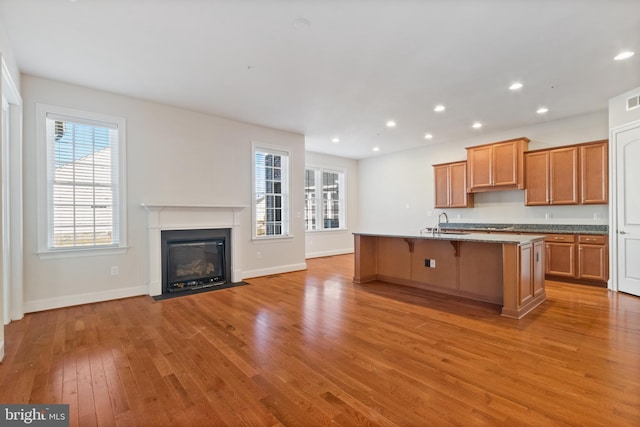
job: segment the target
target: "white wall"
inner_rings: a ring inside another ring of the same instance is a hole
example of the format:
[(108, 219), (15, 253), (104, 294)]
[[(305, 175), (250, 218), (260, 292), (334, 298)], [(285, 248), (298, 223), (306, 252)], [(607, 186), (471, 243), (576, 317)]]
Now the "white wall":
[(354, 242), (352, 232), (358, 228), (359, 209), (358, 204), (359, 200), (358, 193), (358, 160), (349, 159), (311, 152), (306, 152), (306, 162), (307, 166), (320, 167), (343, 170), (345, 171), (346, 187), (346, 221), (347, 229), (334, 231), (306, 231), (306, 257), (309, 258), (349, 253), (353, 252)]
[(609, 127), (612, 129), (636, 121), (640, 120), (640, 108), (636, 108), (628, 111), (626, 109), (626, 100), (631, 97), (640, 95), (640, 87), (628, 91), (613, 98), (609, 102)]
[(19, 90), (20, 86), (20, 75), (14, 56), (13, 51), (6, 33), (4, 25), (2, 21), (2, 17), (0, 15), (0, 54), (6, 65), (11, 78)]
[[(434, 225), (441, 210), (434, 208), (434, 181), (432, 165), (440, 163), (467, 159), (465, 147), (500, 141), (524, 136), (530, 139), (528, 150), (599, 140), (608, 138), (608, 119), (606, 111), (584, 115), (495, 133), (479, 133), (477, 137), (457, 142), (449, 142), (361, 160), (359, 164), (360, 208), (359, 232), (417, 233), (421, 228)], [(452, 222), (515, 223), (548, 223), (571, 224), (575, 223), (608, 224), (608, 209), (607, 205), (577, 206), (524, 207), (524, 190), (475, 193), (475, 207), (471, 208), (446, 210)], [(545, 220), (545, 213), (551, 213), (551, 219)]]
[[(22, 75), (22, 90), (24, 105), (24, 165), (25, 283), (24, 288), (25, 312), (65, 305), (145, 293), (147, 288), (147, 213), (140, 203), (244, 205), (251, 206), (252, 191), (251, 186), (252, 169), (251, 146), (253, 141), (285, 147), (291, 150), (291, 174), (292, 238), (267, 242), (252, 241), (252, 217), (250, 208), (245, 208), (240, 216), (241, 234), (236, 263), (246, 277), (288, 271), (305, 268), (304, 251), (303, 195), (305, 155), (302, 135), (235, 121), (173, 107), (31, 76)], [(42, 259), (37, 255), (36, 216), (37, 205), (36, 194), (36, 146), (44, 143), (36, 140), (35, 103), (52, 104), (91, 112), (125, 117), (127, 121), (127, 160), (128, 248), (127, 254), (58, 259)], [(110, 266), (119, 266), (119, 276), (110, 276)]]

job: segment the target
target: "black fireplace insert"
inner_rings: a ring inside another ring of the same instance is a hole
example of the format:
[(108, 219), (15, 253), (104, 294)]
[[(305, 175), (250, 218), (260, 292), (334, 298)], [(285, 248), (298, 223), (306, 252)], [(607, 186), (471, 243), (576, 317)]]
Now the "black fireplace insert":
[(195, 230), (169, 230), (161, 232), (161, 237), (163, 293), (171, 293), (188, 291), (223, 285), (230, 281), (230, 229), (199, 229)]

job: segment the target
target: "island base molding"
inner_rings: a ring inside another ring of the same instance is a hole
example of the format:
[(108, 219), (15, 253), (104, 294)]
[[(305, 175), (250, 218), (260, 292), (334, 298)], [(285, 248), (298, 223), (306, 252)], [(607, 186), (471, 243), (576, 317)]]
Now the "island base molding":
[(533, 238), (528, 241), (519, 243), (445, 239), (430, 239), (426, 237), (416, 237), (355, 234), (354, 278), (353, 283), (360, 284), (382, 281), (490, 303), (501, 306), (501, 316), (519, 319), (525, 316), (546, 300), (544, 284), (544, 243), (542, 238)]

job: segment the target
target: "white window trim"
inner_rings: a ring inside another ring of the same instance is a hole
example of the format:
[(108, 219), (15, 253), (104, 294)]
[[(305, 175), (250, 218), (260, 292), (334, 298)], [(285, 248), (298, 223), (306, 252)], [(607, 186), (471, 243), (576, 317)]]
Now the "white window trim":
[[(126, 203), (127, 199), (126, 188), (126, 122), (125, 118), (89, 112), (58, 106), (36, 103), (36, 150), (37, 172), (37, 230), (38, 248), (37, 253), (41, 259), (120, 254), (126, 252), (127, 247), (127, 208)], [(118, 125), (118, 163), (119, 185), (118, 189), (119, 217), (119, 244), (109, 247), (48, 248), (48, 243), (47, 162), (46, 125), (46, 113), (50, 113), (99, 122), (113, 123)]]
[[(293, 218), (291, 215), (292, 197), (291, 188), (291, 183), (293, 160), (292, 150), (288, 147), (261, 143), (256, 141), (252, 141), (251, 168), (251, 186), (252, 228), (252, 241), (264, 241), (285, 240), (294, 238), (293, 227)], [(264, 150), (278, 152), (287, 155), (289, 164), (288, 171), (287, 188), (288, 204), (286, 213), (288, 218), (288, 233), (285, 235), (272, 235), (258, 236), (256, 225), (257, 221), (256, 208), (256, 161), (255, 163), (256, 151)]]
[(316, 209), (317, 219), (318, 223), (322, 225), (322, 228), (318, 228), (311, 230), (305, 230), (305, 233), (320, 233), (343, 232), (348, 230), (347, 219), (348, 218), (347, 211), (347, 200), (346, 196), (347, 182), (347, 173), (346, 169), (327, 166), (312, 164), (305, 165), (305, 170), (312, 170), (320, 172), (320, 179), (322, 179), (322, 173), (324, 172), (337, 173), (342, 174), (343, 180), (343, 195), (341, 207), (343, 211), (343, 219), (339, 228), (324, 228), (324, 221), (322, 217), (322, 193), (319, 194)]

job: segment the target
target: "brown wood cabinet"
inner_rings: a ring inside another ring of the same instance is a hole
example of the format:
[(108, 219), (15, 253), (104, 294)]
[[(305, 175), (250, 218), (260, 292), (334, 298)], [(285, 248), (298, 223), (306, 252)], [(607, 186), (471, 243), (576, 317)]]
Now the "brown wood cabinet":
[(580, 147), (581, 204), (608, 204), (608, 139), (580, 145)]
[(578, 147), (571, 146), (548, 150), (538, 150), (525, 153), (525, 180), (526, 184), (525, 197), (525, 205), (529, 206), (540, 205), (566, 205), (579, 203), (578, 188), (579, 169), (578, 158)]
[(568, 234), (554, 234), (545, 236), (546, 263), (545, 270), (545, 274), (566, 277), (575, 277), (575, 256), (576, 252), (575, 241), (575, 236)]
[(515, 189), (524, 189), (524, 155), (529, 139), (523, 137), (521, 138), (466, 148), (467, 152), (467, 168), (468, 192), (476, 192)]
[(608, 281), (608, 249), (607, 236), (601, 235), (596, 236), (592, 235), (578, 235), (578, 265), (577, 278), (591, 280), (604, 281)]
[(473, 207), (473, 194), (467, 193), (466, 165), (466, 161), (434, 165), (435, 197), (435, 208), (460, 208)]
[(599, 204), (608, 204), (608, 144), (607, 140), (593, 142), (542, 150), (529, 151), (525, 153), (525, 205), (529, 206), (544, 205)]

